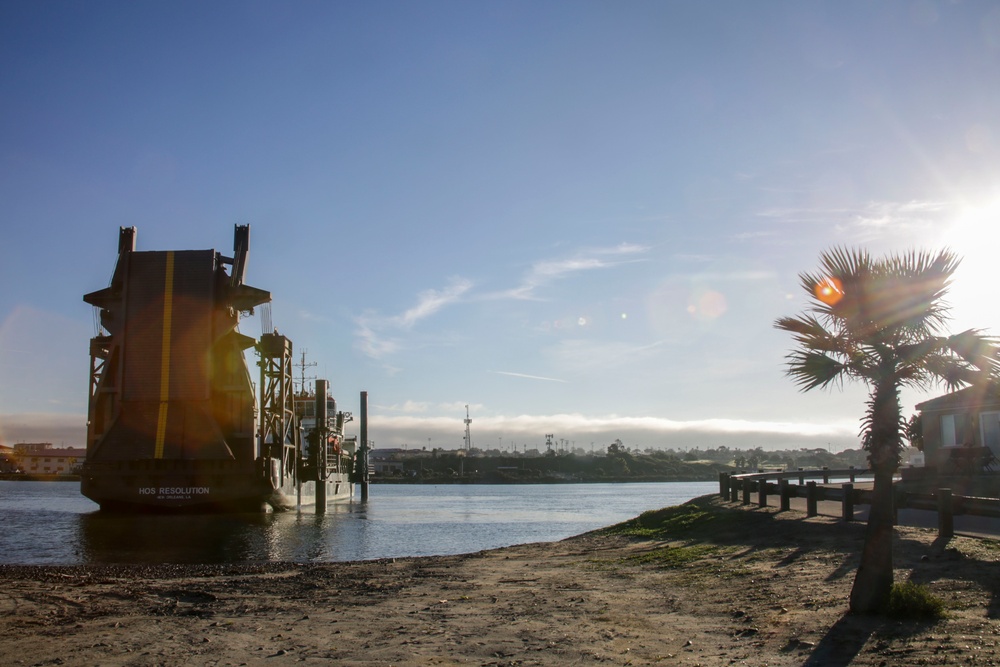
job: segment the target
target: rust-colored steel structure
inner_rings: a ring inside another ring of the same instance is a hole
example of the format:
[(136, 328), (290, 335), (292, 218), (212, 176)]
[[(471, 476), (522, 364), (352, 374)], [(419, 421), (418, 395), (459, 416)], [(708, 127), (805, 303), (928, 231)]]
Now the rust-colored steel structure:
[[(81, 491), (105, 510), (210, 510), (253, 511), (295, 508), (311, 501), (321, 474), (302, 475), (301, 428), (292, 381), (292, 341), (274, 331), (257, 340), (238, 332), (239, 315), (271, 300), (271, 293), (244, 284), (249, 245), (249, 226), (236, 226), (232, 258), (212, 250), (136, 251), (136, 228), (120, 229), (117, 265), (109, 286), (83, 297), (99, 311), (100, 329), (90, 344), (91, 360), (87, 456), (82, 472)], [(260, 359), (260, 415), (244, 353), (253, 347)], [(350, 490), (345, 474), (341, 491), (341, 495)]]

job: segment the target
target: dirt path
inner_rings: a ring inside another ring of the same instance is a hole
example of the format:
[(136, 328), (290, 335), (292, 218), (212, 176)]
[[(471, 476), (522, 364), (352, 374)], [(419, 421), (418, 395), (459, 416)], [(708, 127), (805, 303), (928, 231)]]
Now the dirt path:
[(931, 624), (844, 615), (864, 526), (822, 517), (806, 519), (802, 513), (744, 507), (705, 498), (672, 515), (670, 532), (638, 539), (602, 532), (557, 542), (520, 546), (468, 555), (320, 565), (0, 567), (0, 665), (281, 665), (302, 663), (352, 665), (645, 665), (990, 665), (1000, 663), (1000, 547), (994, 542), (957, 538), (946, 546), (933, 544), (933, 531), (902, 527), (897, 542), (897, 580), (915, 579), (948, 603), (948, 618)]

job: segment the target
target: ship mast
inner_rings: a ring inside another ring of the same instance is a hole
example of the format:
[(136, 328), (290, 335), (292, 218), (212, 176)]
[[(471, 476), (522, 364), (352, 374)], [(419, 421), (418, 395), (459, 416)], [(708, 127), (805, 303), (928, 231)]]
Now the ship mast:
[[(294, 365), (300, 370), (300, 391), (304, 396), (307, 392), (306, 384), (307, 378), (305, 374), (307, 368), (317, 366), (317, 362), (306, 363), (306, 354), (307, 350), (302, 349), (301, 353), (300, 362)], [(316, 379), (311, 377), (307, 379)]]

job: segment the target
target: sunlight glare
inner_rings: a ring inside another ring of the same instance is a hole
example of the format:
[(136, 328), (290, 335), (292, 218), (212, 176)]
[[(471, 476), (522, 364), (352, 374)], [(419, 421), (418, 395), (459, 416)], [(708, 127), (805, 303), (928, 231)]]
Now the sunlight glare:
[(971, 328), (984, 329), (987, 334), (996, 335), (1000, 332), (1000, 308), (998, 304), (996, 287), (997, 263), (1000, 252), (1000, 196), (984, 206), (970, 206), (961, 211), (953, 223), (943, 230), (936, 246), (950, 249), (955, 252), (961, 261), (952, 281), (947, 300), (952, 307), (952, 330), (959, 331)]

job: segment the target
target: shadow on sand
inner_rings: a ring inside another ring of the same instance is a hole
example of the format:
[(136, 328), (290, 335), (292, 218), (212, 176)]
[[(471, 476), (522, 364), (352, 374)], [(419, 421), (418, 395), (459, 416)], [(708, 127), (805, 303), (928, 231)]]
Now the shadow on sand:
[[(735, 505), (713, 496), (705, 496), (688, 502), (689, 512), (704, 512), (702, 521), (682, 521), (683, 528), (674, 533), (669, 511), (684, 508), (667, 508), (659, 518), (651, 515), (650, 520), (663, 522), (663, 537), (689, 539), (725, 546), (740, 547), (740, 556), (759, 551), (785, 549), (791, 550), (774, 564), (776, 568), (785, 568), (803, 559), (839, 554), (841, 558), (825, 581), (834, 581), (850, 576), (857, 569), (864, 538), (864, 522), (830, 524), (807, 520), (800, 512), (783, 513), (773, 508)], [(1000, 618), (1000, 570), (993, 561), (978, 560), (948, 546), (950, 540), (939, 538), (932, 543), (907, 537), (897, 532), (894, 548), (894, 564), (898, 582), (908, 572), (908, 580), (925, 585), (943, 579), (964, 582), (987, 592), (991, 597), (986, 612), (987, 618)], [(803, 663), (804, 667), (845, 667), (851, 663), (873, 636), (903, 638), (925, 631), (935, 622), (890, 619), (882, 616), (845, 613), (826, 633)]]

